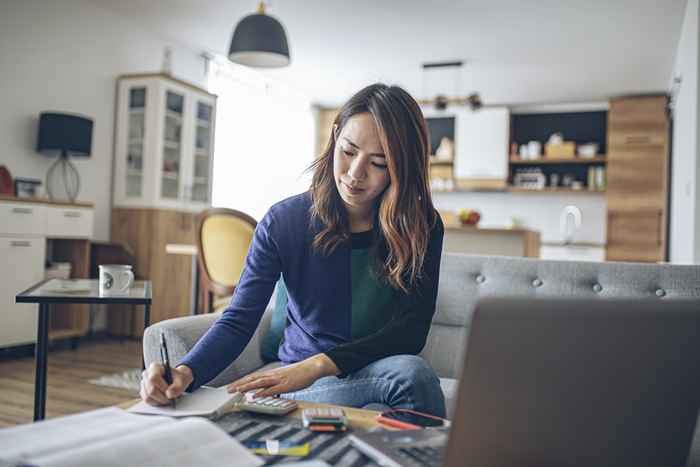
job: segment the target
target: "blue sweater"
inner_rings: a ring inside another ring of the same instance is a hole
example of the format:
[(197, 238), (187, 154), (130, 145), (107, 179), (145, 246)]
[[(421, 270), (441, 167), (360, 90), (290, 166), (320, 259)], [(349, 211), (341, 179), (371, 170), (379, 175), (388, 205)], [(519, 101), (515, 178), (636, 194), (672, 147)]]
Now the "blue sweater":
[(311, 225), (310, 210), (312, 203), (310, 192), (306, 192), (284, 200), (272, 206), (256, 228), (239, 282), (231, 302), (222, 315), (179, 364), (184, 364), (192, 369), (194, 380), (188, 390), (192, 391), (214, 378), (240, 355), (255, 331), (272, 294), (276, 282), (282, 273), (288, 292), (288, 321), (278, 356), (283, 363), (293, 363), (324, 352), (345, 375), (387, 356), (402, 354), (418, 354), (423, 348), (435, 309), (444, 228), (439, 216), (430, 236), (421, 280), (410, 293), (401, 293), (395, 303), (391, 321), (371, 335), (352, 341), (351, 262), (351, 246), (349, 241), (335, 249), (331, 255), (324, 255), (314, 249), (312, 242), (321, 225)]

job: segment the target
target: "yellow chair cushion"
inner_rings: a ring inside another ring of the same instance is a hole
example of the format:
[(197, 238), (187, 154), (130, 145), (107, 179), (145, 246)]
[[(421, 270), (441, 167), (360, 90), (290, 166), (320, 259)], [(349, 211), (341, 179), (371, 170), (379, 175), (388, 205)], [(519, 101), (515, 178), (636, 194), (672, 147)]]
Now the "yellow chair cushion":
[(232, 286), (237, 284), (244, 266), (245, 259), (253, 236), (254, 227), (241, 219), (227, 215), (214, 215), (205, 220), (201, 231), (202, 253), (210, 278), (219, 283)]

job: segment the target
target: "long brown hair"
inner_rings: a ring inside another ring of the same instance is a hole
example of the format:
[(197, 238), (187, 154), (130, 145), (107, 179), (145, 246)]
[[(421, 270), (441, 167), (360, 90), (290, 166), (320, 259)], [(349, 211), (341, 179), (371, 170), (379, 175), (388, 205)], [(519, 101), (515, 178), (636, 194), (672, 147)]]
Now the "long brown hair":
[[(417, 103), (406, 91), (399, 87), (376, 83), (364, 88), (351, 97), (340, 109), (333, 123), (338, 127), (338, 135), (351, 116), (367, 112), (371, 114), (376, 125), (389, 172), (390, 183), (382, 194), (377, 197), (375, 224), (381, 247), (374, 250), (382, 253), (378, 260), (380, 276), (388, 281), (390, 285), (407, 293), (421, 277), (424, 257), (426, 253), (431, 229), (436, 221), (436, 216), (429, 187), (429, 139), (426, 122)], [(310, 189), (313, 200), (311, 211), (312, 218), (320, 221), (323, 228), (315, 235), (313, 246), (324, 254), (329, 254), (339, 245), (350, 238), (350, 229), (345, 208), (335, 183), (333, 168), (333, 157), (335, 149), (335, 137), (332, 132), (325, 149), (309, 168), (313, 175)]]

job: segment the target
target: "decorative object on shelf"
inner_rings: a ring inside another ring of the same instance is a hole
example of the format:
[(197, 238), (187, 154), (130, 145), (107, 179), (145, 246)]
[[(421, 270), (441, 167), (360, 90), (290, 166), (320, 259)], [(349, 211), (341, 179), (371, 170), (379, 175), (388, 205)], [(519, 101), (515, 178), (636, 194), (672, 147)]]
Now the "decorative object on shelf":
[(19, 198), (34, 198), (38, 197), (38, 188), (42, 183), (40, 180), (24, 178), (16, 178), (14, 181), (14, 186), (15, 196)]
[(567, 173), (563, 175), (562, 180), (562, 186), (569, 188), (571, 188), (573, 183), (575, 180), (575, 175), (573, 174)]
[(603, 190), (606, 188), (605, 179), (605, 167), (589, 167), (588, 170), (588, 178), (587, 176), (589, 190)]
[(544, 189), (546, 184), (546, 177), (540, 168), (529, 168), (525, 169), (518, 169), (513, 178), (513, 184), (515, 187), (532, 189)]
[(477, 225), (481, 218), (481, 214), (478, 210), (472, 209), (460, 208), (457, 212), (457, 216), (462, 225), (475, 226)]
[(529, 159), (529, 149), (527, 144), (522, 144), (521, 146), (520, 144), (519, 153), (520, 157), (525, 160)]
[(524, 222), (521, 218), (515, 217), (511, 217), (510, 222), (509, 228), (514, 229), (518, 228), (522, 228), (526, 227)]
[(62, 113), (48, 112), (41, 112), (39, 120), (39, 127), (36, 152), (60, 152), (58, 159), (49, 169), (46, 176), (46, 191), (51, 200), (67, 200), (74, 202), (80, 190), (80, 177), (78, 171), (69, 159), (69, 155), (85, 157), (89, 157), (91, 153), (93, 120), (86, 117)]
[(598, 152), (599, 144), (594, 142), (583, 144), (578, 146), (577, 151), (578, 155), (583, 158), (594, 158)]
[(540, 142), (539, 141), (535, 141), (533, 140), (528, 142), (528, 158), (531, 159), (537, 159), (541, 156), (542, 146)]
[(0, 195), (10, 196), (14, 196), (14, 189), (12, 176), (6, 166), (2, 165), (0, 168)]
[(230, 45), (228, 56), (231, 61), (250, 67), (263, 68), (276, 68), (288, 66), (290, 62), (290, 57), (287, 36), (283, 26), (278, 20), (266, 14), (264, 1), (260, 1), (257, 13), (246, 16), (236, 25)]
[(551, 134), (547, 142), (549, 144), (555, 144), (553, 145), (561, 144), (564, 142), (563, 135), (561, 132), (558, 132)]
[(454, 147), (454, 143), (449, 137), (443, 136), (440, 142), (440, 144), (435, 153), (434, 161), (453, 161), (455, 148)]
[(569, 141), (565, 141), (562, 132), (557, 132), (552, 134), (545, 145), (545, 157), (567, 158), (571, 158), (575, 157), (575, 149), (576, 145), (575, 142)]
[(549, 186), (553, 188), (555, 188), (559, 186), (559, 182), (560, 176), (558, 173), (554, 173), (550, 174), (550, 181)]

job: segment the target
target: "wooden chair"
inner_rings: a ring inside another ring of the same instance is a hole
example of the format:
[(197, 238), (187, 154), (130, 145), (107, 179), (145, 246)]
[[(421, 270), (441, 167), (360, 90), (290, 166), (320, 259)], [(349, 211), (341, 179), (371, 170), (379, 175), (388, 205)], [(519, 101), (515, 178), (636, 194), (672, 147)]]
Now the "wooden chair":
[(203, 308), (208, 314), (228, 304), (240, 277), (257, 222), (250, 216), (242, 212), (225, 208), (212, 208), (201, 212), (197, 218), (196, 239), (198, 254), (198, 263), (200, 274), (200, 287), (203, 297)]

